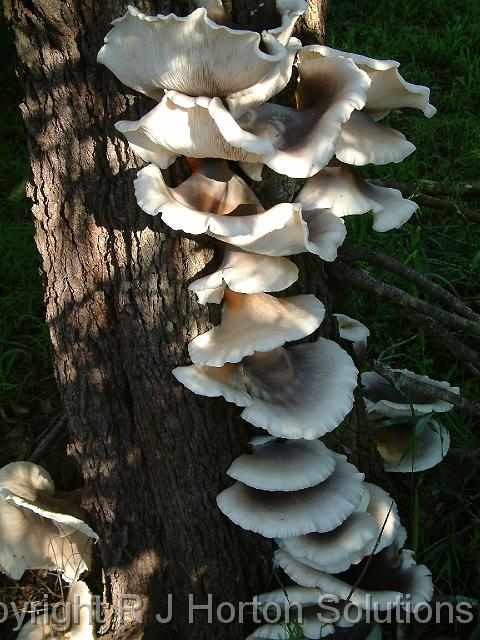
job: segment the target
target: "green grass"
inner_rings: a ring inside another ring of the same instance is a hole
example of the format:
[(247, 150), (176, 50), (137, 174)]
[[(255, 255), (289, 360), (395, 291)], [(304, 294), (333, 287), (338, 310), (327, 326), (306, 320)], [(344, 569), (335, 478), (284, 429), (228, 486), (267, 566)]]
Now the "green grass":
[(25, 182), (29, 175), (28, 155), (22, 120), (18, 106), (21, 100), (21, 89), (14, 73), (12, 37), (4, 22), (0, 23), (0, 59), (10, 62), (0, 67), (1, 100), (0, 135), (3, 144), (0, 155), (0, 281), (1, 303), (0, 326), (0, 403), (9, 413), (12, 407), (31, 404), (39, 396), (45, 378), (51, 378), (48, 335), (44, 319), (41, 281), (39, 275), (40, 261), (33, 242), (34, 228), (30, 205), (25, 196)]
[[(480, 43), (480, 4), (474, 0), (414, 0), (360, 0), (333, 0), (328, 33), (329, 43), (338, 48), (402, 61), (402, 73), (408, 81), (429, 85), (438, 114), (430, 120), (415, 112), (392, 116), (392, 123), (417, 145), (417, 152), (401, 164), (362, 169), (364, 177), (420, 183), (423, 179), (438, 181), (454, 189), (456, 184), (479, 180), (480, 132), (477, 113), (480, 102), (480, 56), (473, 43)], [(48, 337), (44, 321), (39, 261), (33, 240), (33, 223), (29, 203), (24, 196), (23, 183), (29, 174), (26, 145), (18, 104), (22, 93), (13, 71), (13, 49), (10, 31), (0, 24), (0, 52), (5, 63), (0, 68), (1, 93), (0, 130), (0, 286), (3, 305), (0, 322), (0, 404), (9, 414), (15, 405), (30, 406), (52, 384)], [(480, 542), (480, 460), (471, 458), (441, 465), (436, 470), (417, 475), (413, 484), (396, 478), (394, 485), (405, 521), (410, 527), (410, 543), (418, 547), (418, 558), (431, 568), (439, 592), (475, 597), (480, 593), (479, 556)], [(348, 220), (349, 242), (365, 244), (418, 269), (479, 310), (480, 226), (448, 213), (422, 208), (403, 229), (385, 234), (373, 233), (368, 215)], [(386, 362), (459, 384), (466, 395), (479, 399), (479, 382), (439, 344), (409, 323), (392, 307), (375, 302), (356, 292), (345, 298), (345, 311), (366, 323), (371, 331), (370, 354)], [(480, 448), (480, 430), (476, 421), (466, 412), (455, 411), (441, 418), (454, 436), (452, 446), (468, 450)], [(415, 287), (377, 269), (373, 273), (416, 294)], [(479, 201), (452, 198), (459, 207), (479, 208)], [(417, 637), (436, 637), (436, 629), (417, 628)], [(443, 637), (480, 637), (469, 629), (470, 636), (448, 629)]]
[[(478, 122), (478, 106), (480, 102), (480, 55), (473, 45), (480, 42), (480, 4), (472, 1), (446, 3), (440, 0), (394, 2), (390, 0), (381, 2), (337, 0), (333, 2), (329, 23), (328, 42), (334, 47), (379, 58), (397, 59), (402, 63), (401, 72), (408, 81), (432, 87), (431, 102), (439, 109), (435, 117), (426, 120), (421, 113), (411, 112), (393, 116), (391, 122), (417, 146), (417, 152), (400, 164), (363, 168), (362, 173), (366, 178), (420, 183), (423, 179), (437, 181), (455, 191), (455, 185), (480, 180), (480, 128)], [(418, 547), (417, 557), (431, 568), (437, 589), (444, 594), (478, 597), (480, 590), (479, 552), (480, 536), (480, 460), (470, 458), (442, 464), (434, 470), (416, 475), (413, 483), (398, 481), (392, 485), (410, 533), (409, 544)], [(348, 220), (348, 242), (367, 245), (418, 270), (460, 297), (478, 312), (480, 299), (480, 225), (467, 222), (462, 216), (422, 208), (403, 229), (385, 234), (373, 233), (368, 215)], [(477, 378), (438, 343), (410, 323), (393, 308), (352, 291), (345, 300), (345, 312), (366, 323), (371, 331), (369, 354), (395, 366), (403, 367), (460, 385), (464, 394), (479, 400), (479, 383)], [(479, 422), (468, 413), (456, 410), (441, 418), (452, 434), (452, 446), (469, 450), (480, 448)], [(415, 287), (378, 269), (362, 265), (377, 276), (414, 294), (419, 294)], [(446, 637), (479, 638), (479, 630), (448, 629), (438, 633)], [(454, 197), (449, 199), (461, 207), (479, 210), (479, 200)], [(427, 632), (418, 625), (416, 637), (434, 637), (438, 632), (430, 626)], [(466, 339), (473, 347), (478, 349), (478, 342)]]

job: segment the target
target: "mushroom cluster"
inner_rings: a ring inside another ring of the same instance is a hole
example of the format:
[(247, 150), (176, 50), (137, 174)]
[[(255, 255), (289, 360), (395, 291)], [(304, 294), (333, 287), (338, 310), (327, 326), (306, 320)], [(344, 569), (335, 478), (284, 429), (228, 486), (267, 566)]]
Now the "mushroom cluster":
[[(448, 452), (450, 444), (449, 432), (433, 414), (449, 412), (453, 407), (451, 403), (438, 399), (434, 399), (420, 390), (410, 393), (403, 390), (401, 384), (394, 385), (377, 372), (364, 372), (361, 377), (368, 420), (372, 428), (372, 434), (383, 462), (385, 471), (401, 473), (417, 472), (429, 469), (441, 462)], [(460, 394), (460, 388), (451, 386), (448, 382), (434, 380), (424, 375), (420, 375), (405, 369), (392, 370), (401, 375), (400, 381), (415, 381), (443, 389), (456, 394)]]
[[(138, 120), (115, 123), (135, 154), (149, 164), (140, 170), (134, 185), (138, 204), (148, 215), (159, 215), (168, 227), (193, 235), (206, 234), (216, 239), (223, 258), (219, 268), (189, 285), (201, 304), (222, 304), (222, 322), (188, 344), (192, 365), (177, 367), (172, 373), (189, 391), (209, 397), (221, 396), (243, 409), (241, 418), (267, 433), (253, 437), (250, 451), (235, 460), (226, 473), (236, 482), (219, 494), (217, 501), (222, 512), (237, 525), (276, 541), (275, 563), (296, 585), (259, 597), (262, 608), (272, 603), (286, 604), (287, 590), (307, 611), (300, 624), (304, 638), (321, 638), (349, 622), (342, 613), (349, 602), (359, 610), (395, 607), (406, 594), (416, 603), (430, 599), (434, 588), (427, 567), (418, 566), (404, 547), (406, 535), (393, 500), (380, 487), (364, 482), (364, 476), (344, 456), (328, 449), (320, 438), (338, 427), (353, 407), (358, 371), (350, 355), (333, 340), (322, 338), (298, 344), (287, 344), (308, 338), (320, 327), (326, 313), (322, 302), (312, 295), (273, 296), (296, 282), (299, 270), (288, 257), (306, 251), (333, 262), (347, 233), (342, 217), (372, 212), (374, 229), (383, 232), (400, 227), (412, 216), (417, 206), (396, 190), (370, 184), (355, 174), (354, 165), (398, 163), (416, 149), (400, 132), (380, 122), (393, 110), (414, 107), (430, 118), (436, 111), (429, 102), (429, 89), (405, 82), (394, 60), (378, 60), (317, 45), (304, 47), (292, 34), (297, 19), (308, 7), (304, 0), (270, 0), (257, 6), (249, 29), (241, 29), (231, 19), (219, 0), (205, 0), (188, 16), (163, 15), (147, 16), (132, 7), (116, 21), (97, 57), (126, 85), (157, 100), (158, 104)], [(261, 180), (263, 165), (289, 177), (307, 179), (293, 202), (280, 202), (266, 210), (236, 167), (251, 181)], [(337, 315), (340, 336), (351, 343), (361, 365), (369, 329), (346, 316)], [(186, 156), (192, 175), (175, 188), (168, 185), (162, 173), (180, 156)], [(319, 621), (321, 593), (338, 596), (338, 621)], [(295, 107), (284, 106), (271, 101), (289, 82), (295, 69)], [(283, 622), (262, 626), (250, 638), (288, 637)]]
[(50, 474), (40, 466), (29, 462), (14, 462), (0, 469), (0, 570), (14, 580), (19, 580), (26, 570), (39, 569), (59, 571), (67, 582), (77, 581), (82, 573), (90, 569), (92, 553), (92, 540), (98, 540), (98, 536), (86, 522), (86, 514), (80, 506), (81, 496), (79, 491), (65, 492), (56, 490)]

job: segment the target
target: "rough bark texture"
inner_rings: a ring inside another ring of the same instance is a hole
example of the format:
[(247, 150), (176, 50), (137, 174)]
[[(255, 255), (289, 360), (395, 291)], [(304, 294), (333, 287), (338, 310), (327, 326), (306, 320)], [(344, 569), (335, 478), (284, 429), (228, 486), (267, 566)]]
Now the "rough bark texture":
[[(151, 105), (121, 86), (108, 71), (96, 63), (96, 55), (112, 19), (124, 13), (127, 4), (116, 0), (5, 0), (6, 12), (15, 29), (20, 73), (27, 93), (22, 107), (29, 138), (33, 176), (29, 189), (36, 223), (36, 241), (43, 260), (47, 317), (52, 341), (56, 376), (68, 419), (73, 453), (85, 477), (90, 515), (100, 536), (99, 557), (104, 579), (91, 586), (106, 601), (106, 622), (100, 630), (110, 638), (237, 639), (246, 636), (246, 626), (206, 622), (206, 616), (198, 613), (192, 626), (187, 617), (188, 593), (196, 603), (206, 603), (209, 592), (215, 601), (244, 602), (267, 585), (271, 556), (270, 543), (229, 523), (216, 508), (215, 497), (228, 483), (225, 470), (246, 445), (249, 427), (238, 418), (238, 411), (222, 401), (196, 397), (174, 381), (171, 368), (188, 362), (186, 343), (209, 326), (208, 309), (198, 306), (186, 286), (204, 269), (213, 255), (205, 239), (191, 240), (171, 231), (138, 210), (133, 194), (136, 161), (112, 125), (118, 119), (135, 119)], [(310, 260), (303, 284), (328, 303), (324, 276), (318, 261)], [(119, 619), (120, 594), (139, 594), (144, 625), (131, 616)], [(147, 13), (191, 10), (187, 2), (139, 2), (138, 7)], [(304, 27), (323, 35), (323, 3), (313, 3)], [(173, 595), (174, 617), (169, 626), (156, 623), (154, 613), (166, 614), (168, 593)], [(255, 2), (232, 3), (239, 12)]]

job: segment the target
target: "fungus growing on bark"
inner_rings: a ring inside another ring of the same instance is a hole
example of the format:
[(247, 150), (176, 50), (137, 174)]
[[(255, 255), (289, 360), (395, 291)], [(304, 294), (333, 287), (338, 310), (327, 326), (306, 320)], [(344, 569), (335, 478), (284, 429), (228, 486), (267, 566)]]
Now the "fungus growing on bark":
[(347, 59), (352, 61), (369, 76), (371, 82), (368, 89), (366, 102), (361, 112), (355, 112), (342, 128), (338, 146), (336, 150), (336, 157), (343, 162), (355, 165), (361, 165), (372, 163), (381, 165), (391, 162), (400, 162), (415, 150), (415, 146), (406, 140), (401, 132), (376, 122), (394, 109), (412, 107), (421, 109), (427, 117), (431, 117), (437, 111), (429, 103), (429, 88), (407, 83), (398, 72), (399, 63), (391, 60), (378, 60), (336, 50), (320, 45), (312, 45), (302, 48), (299, 54), (300, 66), (304, 60), (315, 60), (318, 56), (330, 59)]
[(356, 175), (353, 168), (335, 161), (308, 180), (299, 193), (296, 199), (302, 206), (303, 211), (328, 209), (334, 215), (341, 218), (351, 215), (358, 215), (372, 212), (373, 220), (373, 230), (380, 232), (384, 232), (399, 228), (409, 220), (418, 207), (416, 203), (403, 197), (400, 191), (396, 189), (374, 185)]
[[(363, 372), (360, 379), (364, 389), (364, 396), (367, 413), (370, 414), (370, 419), (375, 419), (381, 416), (390, 418), (405, 417), (412, 417), (412, 409), (415, 414), (420, 415), (436, 412), (446, 412), (452, 409), (454, 405), (439, 399), (433, 399), (422, 391), (403, 393), (400, 388), (396, 388), (385, 378), (375, 372)], [(448, 382), (434, 380), (425, 375), (420, 375), (406, 369), (393, 369), (393, 371), (400, 373), (409, 380), (422, 382), (457, 394), (461, 393), (459, 387), (452, 387)]]
[(313, 487), (297, 491), (262, 491), (237, 482), (217, 496), (217, 503), (221, 511), (232, 521), (243, 528), (260, 534), (268, 538), (286, 537), (303, 535), (316, 531), (323, 532), (330, 531), (337, 527), (357, 508), (366, 492), (363, 480), (364, 476), (341, 455), (332, 452), (336, 464), (333, 473), (323, 482)]
[(47, 569), (60, 571), (67, 581), (73, 581), (89, 568), (91, 560), (91, 539), (97, 540), (98, 536), (84, 521), (85, 513), (76, 502), (76, 495), (56, 491), (51, 476), (41, 467), (29, 462), (14, 462), (0, 469), (0, 565), (5, 573), (15, 580), (19, 580), (25, 571), (31, 569)]
[(213, 273), (195, 281), (189, 285), (189, 289), (197, 295), (198, 300), (201, 304), (212, 303), (221, 303), (226, 287), (233, 291), (246, 294), (282, 291), (298, 280), (298, 269), (296, 265), (285, 257), (275, 257), (247, 252), (235, 247), (226, 245), (223, 260), (218, 270)]
[(367, 555), (371, 553), (379, 533), (377, 522), (369, 513), (354, 512), (338, 527), (331, 532), (323, 533), (312, 533), (304, 536), (284, 538), (275, 540), (279, 547), (304, 564), (329, 573), (339, 573), (346, 570), (353, 564), (357, 564)]
[(423, 471), (431, 468), (440, 463), (448, 452), (450, 444), (450, 437), (446, 428), (437, 420), (432, 419), (419, 430), (413, 422), (408, 422), (385, 426), (372, 423), (373, 428), (371, 432), (376, 443), (377, 449), (384, 463), (384, 471), (406, 473)]
[(275, 553), (275, 560), (288, 576), (298, 584), (312, 588), (318, 588), (327, 593), (344, 600), (348, 598), (355, 605), (363, 609), (388, 610), (397, 606), (415, 607), (428, 602), (433, 597), (433, 586), (430, 571), (423, 565), (417, 565), (413, 558), (413, 552), (406, 549), (400, 550), (395, 543), (373, 557), (338, 575), (333, 575), (310, 567), (297, 560), (281, 549)]
[[(136, 122), (117, 122), (135, 153), (151, 164), (140, 171), (134, 185), (138, 204), (148, 215), (158, 215), (173, 229), (196, 235), (205, 233), (224, 243), (223, 261), (217, 271), (190, 284), (200, 303), (223, 301), (221, 324), (194, 339), (188, 347), (194, 365), (174, 369), (174, 376), (191, 391), (209, 397), (221, 396), (243, 408), (242, 418), (276, 437), (258, 435), (251, 442), (254, 452), (238, 457), (226, 472), (237, 482), (220, 493), (216, 502), (223, 513), (240, 527), (277, 540), (276, 562), (301, 586), (287, 587), (309, 610), (300, 627), (305, 638), (319, 638), (334, 633), (334, 625), (318, 621), (318, 597), (324, 590), (357, 607), (391, 608), (404, 593), (413, 593), (414, 603), (433, 595), (427, 568), (415, 565), (410, 550), (401, 550), (406, 538), (394, 501), (379, 487), (364, 482), (364, 476), (340, 454), (328, 450), (317, 438), (337, 428), (352, 408), (358, 372), (346, 351), (329, 339), (283, 348), (283, 343), (307, 337), (320, 326), (326, 309), (312, 294), (279, 299), (266, 293), (285, 289), (298, 279), (298, 268), (284, 257), (307, 251), (333, 262), (346, 234), (343, 216), (373, 212), (373, 228), (380, 231), (401, 227), (417, 208), (397, 190), (374, 186), (356, 176), (343, 162), (355, 164), (398, 162), (415, 149), (400, 132), (377, 123), (391, 110), (404, 107), (420, 108), (427, 116), (433, 115), (428, 89), (404, 82), (394, 61), (381, 61), (320, 46), (303, 47), (291, 34), (297, 18), (307, 9), (304, 0), (266, 0), (254, 10), (249, 30), (237, 29), (220, 0), (196, 0), (199, 8), (184, 19), (173, 15), (146, 17), (131, 6), (108, 35), (98, 57), (127, 85), (156, 99), (160, 103)], [(412, 406), (419, 413), (450, 410), (450, 404), (406, 396), (375, 373), (362, 374), (369, 415), (410, 416)], [(265, 210), (250, 187), (232, 171), (226, 160), (237, 161), (249, 178), (260, 180), (263, 165), (292, 178), (309, 178), (294, 202), (285, 201)], [(360, 357), (365, 352), (368, 328), (346, 316), (337, 313), (340, 337), (351, 341)], [(405, 426), (402, 430), (374, 431), (380, 452), (401, 467), (397, 446), (404, 444)], [(193, 174), (176, 187), (169, 187), (161, 172), (180, 155), (187, 155)], [(294, 63), (298, 70), (295, 108), (266, 102), (288, 84)], [(250, 638), (283, 637), (284, 624), (262, 626)], [(418, 437), (425, 450), (432, 445), (430, 433)], [(285, 605), (285, 593), (274, 592), (270, 596)], [(426, 380), (402, 369), (407, 377)]]
[(192, 175), (176, 188), (168, 187), (158, 167), (152, 164), (139, 171), (135, 184), (138, 205), (149, 215), (156, 215), (161, 212), (162, 220), (172, 228), (196, 235), (205, 233), (224, 242), (251, 252), (272, 256), (284, 256), (308, 251), (330, 261), (335, 259), (338, 247), (343, 243), (346, 233), (343, 223), (328, 211), (316, 211), (314, 215), (306, 212), (302, 215), (301, 207), (297, 204), (282, 203), (265, 211), (252, 191), (240, 177), (232, 173), (226, 162), (212, 160), (198, 164)]
[(317, 485), (331, 476), (335, 467), (335, 459), (331, 451), (319, 440), (310, 440), (280, 441), (274, 438), (269, 438), (269, 440), (255, 446), (252, 454), (244, 454), (234, 460), (227, 473), (230, 477), (251, 487), (265, 491), (296, 491)]
[(232, 29), (218, 24), (207, 15), (207, 9), (199, 8), (186, 17), (171, 15), (146, 16), (130, 5), (126, 14), (113, 22), (113, 28), (105, 38), (105, 43), (98, 55), (98, 61), (108, 67), (122, 83), (159, 101), (166, 91), (172, 90), (190, 96), (220, 97), (224, 99), (231, 110), (239, 113), (248, 108), (264, 102), (283, 89), (290, 79), (294, 54), (301, 45), (294, 39), (290, 46), (288, 32), (294, 18), (290, 9), (283, 11), (286, 23), (282, 32), (260, 34), (252, 31)]
[(219, 367), (228, 362), (238, 363), (246, 356), (259, 352), (266, 352), (282, 345), (286, 342), (298, 340), (310, 334), (318, 328), (324, 319), (325, 309), (322, 303), (312, 295), (301, 295), (284, 298), (278, 298), (264, 294), (243, 294), (225, 290), (221, 324), (199, 336), (189, 343), (189, 353), (193, 363)]
[(64, 604), (64, 619), (62, 623), (57, 614), (55, 618), (51, 615), (40, 614), (33, 620), (28, 621), (21, 629), (16, 640), (47, 640), (52, 637), (59, 638), (65, 638), (69, 640), (95, 640), (96, 636), (94, 621), (94, 607), (92, 595), (84, 581), (73, 582), (69, 587), (67, 597)]
[(227, 400), (247, 408), (241, 414), (245, 420), (275, 436), (291, 439), (303, 438), (309, 440), (315, 439), (336, 428), (353, 407), (353, 392), (357, 384), (357, 370), (348, 354), (334, 342), (320, 337), (316, 342), (292, 347), (288, 349), (281, 347), (266, 353), (259, 352), (243, 359), (239, 365), (225, 365), (221, 368), (196, 365), (175, 368), (172, 372), (178, 380), (193, 392), (211, 397), (223, 396)]

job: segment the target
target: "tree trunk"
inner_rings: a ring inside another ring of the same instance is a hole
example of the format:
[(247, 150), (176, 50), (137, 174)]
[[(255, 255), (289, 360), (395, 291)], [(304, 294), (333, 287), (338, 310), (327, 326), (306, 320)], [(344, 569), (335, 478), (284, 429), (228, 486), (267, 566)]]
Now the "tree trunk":
[[(209, 309), (199, 306), (186, 286), (204, 270), (213, 253), (204, 237), (192, 240), (174, 232), (139, 211), (132, 192), (137, 162), (112, 125), (119, 119), (135, 119), (149, 107), (148, 100), (132, 94), (95, 60), (111, 20), (123, 14), (127, 5), (117, 0), (5, 0), (7, 17), (14, 23), (20, 73), (27, 94), (21, 107), (28, 132), (33, 178), (29, 188), (36, 224), (36, 241), (42, 257), (48, 323), (50, 328), (56, 377), (67, 415), (72, 442), (71, 449), (84, 475), (91, 518), (100, 536), (99, 551), (103, 579), (91, 585), (105, 602), (106, 621), (100, 631), (110, 638), (173, 638), (237, 640), (247, 633), (237, 622), (227, 625), (196, 612), (193, 625), (188, 620), (189, 593), (196, 604), (205, 604), (210, 593), (214, 603), (247, 601), (266, 586), (271, 560), (270, 543), (231, 524), (217, 509), (214, 498), (228, 483), (225, 471), (233, 459), (246, 449), (249, 426), (238, 418), (238, 411), (220, 399), (208, 399), (194, 395), (175, 382), (170, 370), (188, 362), (187, 343), (209, 327)], [(189, 12), (187, 2), (141, 2), (138, 7), (146, 13)], [(329, 306), (324, 274), (316, 261), (315, 275), (304, 279), (305, 291), (314, 292)], [(324, 3), (314, 3), (301, 28), (310, 32), (323, 30)], [(134, 594), (142, 598), (137, 616), (120, 617), (121, 594)], [(173, 621), (160, 626), (154, 613), (167, 614), (168, 594), (173, 596)], [(232, 3), (239, 12), (255, 2)]]

